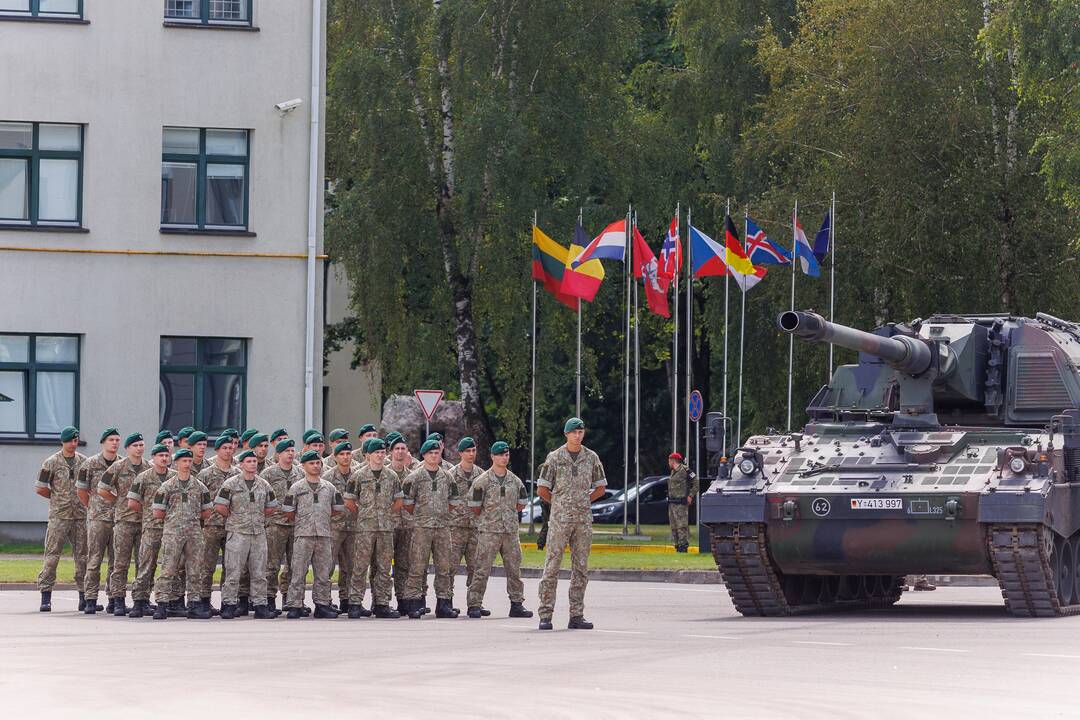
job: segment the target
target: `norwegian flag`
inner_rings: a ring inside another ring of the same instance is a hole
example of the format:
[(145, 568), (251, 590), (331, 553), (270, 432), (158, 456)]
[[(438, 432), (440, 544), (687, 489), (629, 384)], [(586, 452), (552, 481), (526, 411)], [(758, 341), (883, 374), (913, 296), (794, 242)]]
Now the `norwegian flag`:
[(671, 222), (661, 248), (659, 275), (670, 280), (678, 275), (683, 263), (683, 259), (679, 237), (679, 220), (677, 214)]

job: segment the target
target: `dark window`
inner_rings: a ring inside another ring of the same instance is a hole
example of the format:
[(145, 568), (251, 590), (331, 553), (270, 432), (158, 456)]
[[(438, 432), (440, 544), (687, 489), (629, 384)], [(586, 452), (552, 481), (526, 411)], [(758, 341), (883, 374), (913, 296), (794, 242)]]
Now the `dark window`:
[(7, 16), (23, 16), (41, 18), (81, 19), (83, 11), (83, 0), (0, 0), (0, 17)]
[(14, 224), (80, 226), (81, 220), (83, 126), (76, 124), (52, 124), (25, 122), (0, 122), (0, 223)]
[(248, 192), (249, 136), (248, 130), (165, 127), (163, 131), (161, 186), (161, 226), (171, 228), (246, 230), (248, 222)]
[(193, 426), (210, 433), (216, 433), (228, 427), (244, 427), (246, 412), (246, 363), (247, 343), (246, 339), (228, 338), (162, 337), (160, 351), (160, 427), (175, 432), (185, 426)]
[(195, 23), (233, 25), (251, 25), (252, 0), (165, 0), (165, 19), (172, 21), (189, 21)]
[(0, 437), (49, 438), (57, 437), (64, 426), (78, 424), (79, 404), (79, 374), (80, 344), (78, 335), (0, 334)]

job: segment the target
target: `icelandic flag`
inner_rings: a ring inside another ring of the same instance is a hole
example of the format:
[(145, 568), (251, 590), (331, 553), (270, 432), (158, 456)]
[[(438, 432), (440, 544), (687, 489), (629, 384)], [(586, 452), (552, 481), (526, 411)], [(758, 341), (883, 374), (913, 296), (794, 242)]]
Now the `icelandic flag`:
[(791, 262), (791, 254), (771, 241), (752, 219), (747, 218), (746, 247), (750, 261), (755, 265), (764, 264), (774, 264), (785, 265)]
[(820, 229), (815, 236), (813, 247), (813, 253), (816, 259), (819, 263), (823, 262), (829, 251), (830, 240), (831, 236), (831, 222), (830, 211), (827, 211)]
[(808, 241), (804, 231), (796, 215), (793, 212), (793, 219), (795, 230), (794, 255), (799, 259), (802, 272), (807, 275), (814, 277), (820, 276), (820, 267)]
[(626, 220), (620, 220), (610, 224), (595, 238), (584, 249), (571, 263), (572, 270), (591, 259), (607, 259), (624, 261), (625, 257), (626, 237)]
[(678, 275), (683, 263), (681, 247), (679, 240), (679, 230), (678, 219), (676, 215), (671, 222), (661, 248), (659, 274), (664, 277), (671, 279)]
[(726, 255), (726, 248), (691, 225), (690, 230), (690, 246), (694, 277), (722, 276), (728, 273), (728, 267), (725, 261)]

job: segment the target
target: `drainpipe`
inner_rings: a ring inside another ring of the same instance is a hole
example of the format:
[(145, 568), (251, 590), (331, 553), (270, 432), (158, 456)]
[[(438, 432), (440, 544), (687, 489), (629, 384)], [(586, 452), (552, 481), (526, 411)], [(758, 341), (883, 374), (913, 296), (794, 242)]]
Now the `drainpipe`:
[(309, 162), (309, 179), (307, 245), (306, 314), (305, 328), (304, 427), (314, 427), (315, 359), (316, 308), (316, 266), (319, 195), (322, 191), (319, 173), (320, 118), (323, 95), (322, 89), (323, 81), (321, 69), (322, 49), (322, 0), (312, 0), (311, 38), (311, 84)]

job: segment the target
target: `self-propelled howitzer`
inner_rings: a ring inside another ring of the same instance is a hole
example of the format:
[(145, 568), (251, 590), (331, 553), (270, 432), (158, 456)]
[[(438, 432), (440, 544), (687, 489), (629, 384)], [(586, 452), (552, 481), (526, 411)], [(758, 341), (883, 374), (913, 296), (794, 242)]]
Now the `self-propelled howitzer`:
[(860, 352), (857, 364), (840, 366), (807, 407), (809, 422), (801, 432), (750, 437), (737, 451), (729, 468), (702, 496), (701, 519), (710, 529), (713, 553), (737, 609), (744, 615), (785, 615), (833, 607), (880, 607), (898, 601), (907, 574), (990, 574), (998, 579), (1008, 612), (1017, 616), (1056, 616), (1080, 611), (1080, 326), (1042, 313), (1030, 318), (1001, 315), (939, 315), (905, 324), (890, 324), (868, 332), (829, 322), (813, 312), (785, 312), (777, 319), (780, 329), (804, 340), (830, 343)]

